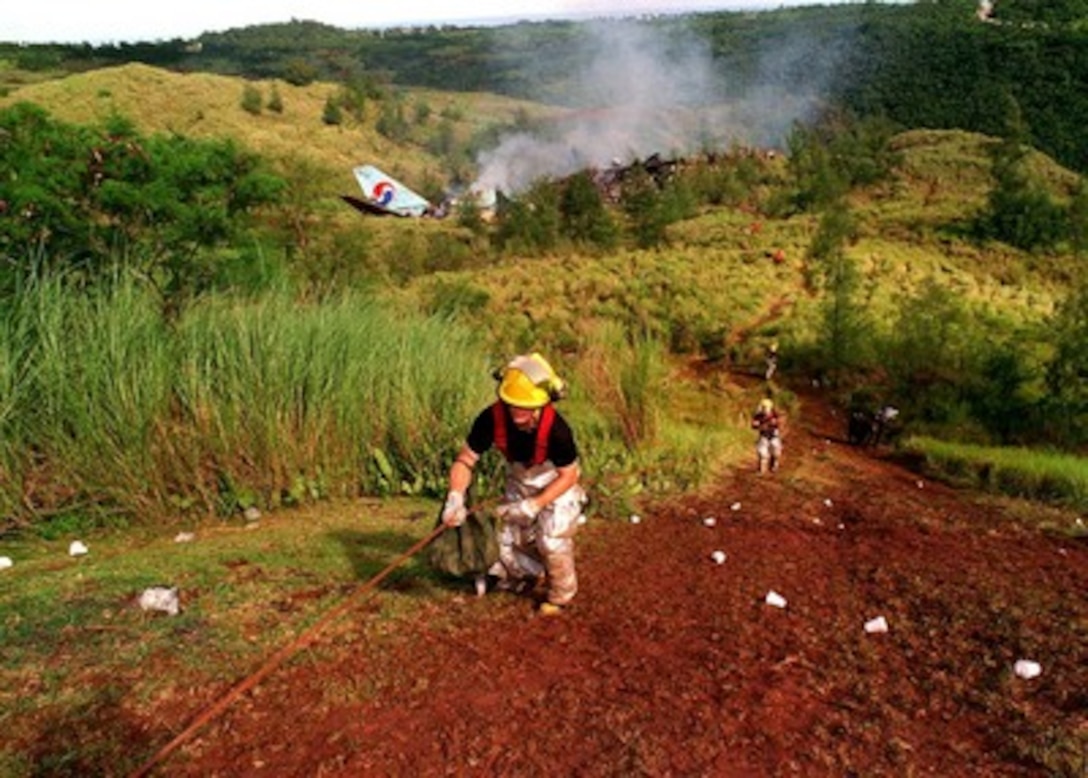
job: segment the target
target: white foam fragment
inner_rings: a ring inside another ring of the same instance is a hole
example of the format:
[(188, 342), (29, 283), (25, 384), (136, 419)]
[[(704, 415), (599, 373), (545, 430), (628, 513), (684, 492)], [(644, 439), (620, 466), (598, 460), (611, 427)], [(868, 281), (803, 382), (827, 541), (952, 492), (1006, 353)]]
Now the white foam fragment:
[(780, 594), (773, 590), (770, 590), (765, 597), (766, 604), (780, 608), (785, 608), (787, 604), (787, 600)]
[(1020, 678), (1030, 680), (1040, 675), (1042, 671), (1040, 663), (1025, 659), (1020, 659), (1015, 662), (1014, 667), (1014, 673)]
[(878, 616), (865, 622), (864, 627), (865, 632), (871, 634), (884, 633), (888, 632), (888, 624), (886, 620), (883, 616)]
[(69, 554), (74, 557), (84, 555), (90, 552), (88, 548), (83, 542), (77, 540), (72, 542), (69, 547)]

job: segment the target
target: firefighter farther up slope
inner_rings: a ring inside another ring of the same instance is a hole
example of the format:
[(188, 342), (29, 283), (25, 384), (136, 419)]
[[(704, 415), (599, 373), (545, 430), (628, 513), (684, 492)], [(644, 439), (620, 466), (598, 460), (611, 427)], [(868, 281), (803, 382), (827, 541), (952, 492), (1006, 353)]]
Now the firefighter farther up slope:
[(781, 463), (782, 451), (781, 419), (774, 406), (773, 400), (769, 398), (763, 398), (760, 402), (751, 422), (752, 428), (758, 431), (756, 446), (759, 473), (763, 474), (769, 471), (776, 471)]
[(475, 465), (486, 451), (494, 446), (506, 460), (505, 500), (496, 511), (500, 519), (498, 560), (488, 572), (497, 577), (499, 589), (510, 589), (545, 577), (547, 596), (540, 606), (540, 614), (556, 615), (573, 600), (577, 590), (573, 537), (584, 520), (585, 493), (579, 483), (580, 469), (574, 435), (567, 421), (557, 412), (554, 403), (563, 396), (565, 385), (542, 355), (535, 353), (516, 357), (498, 373), (498, 400), (478, 414), (449, 474), (449, 489), (441, 520), (450, 527), (459, 526), (466, 518), (465, 493), (471, 484)]

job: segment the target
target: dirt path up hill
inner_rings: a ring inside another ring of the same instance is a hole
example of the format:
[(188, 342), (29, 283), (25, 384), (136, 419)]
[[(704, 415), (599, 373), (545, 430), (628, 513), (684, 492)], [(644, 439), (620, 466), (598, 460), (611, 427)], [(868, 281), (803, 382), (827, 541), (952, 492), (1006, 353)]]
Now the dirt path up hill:
[[(983, 504), (842, 442), (842, 424), (815, 396), (802, 396), (800, 417), (789, 432), (783, 470), (765, 478), (746, 469), (725, 473), (713, 491), (660, 505), (636, 525), (620, 520), (590, 522), (579, 541), (581, 588), (576, 607), (559, 619), (534, 616), (529, 601), (512, 595), (454, 596), (429, 602), (419, 618), (396, 618), (365, 631), (366, 639), (330, 639), (282, 669), (163, 764), (163, 774), (203, 776), (1014, 776), (1075, 775), (1088, 759), (1088, 547), (1028, 529), (997, 504)], [(1014, 676), (1012, 667), (1022, 657), (1040, 662), (1044, 674), (1029, 681)], [(890, 631), (870, 635), (862, 625), (882, 615)], [(771, 589), (787, 599), (785, 609), (765, 604)], [(715, 549), (728, 554), (720, 566), (709, 559)]]

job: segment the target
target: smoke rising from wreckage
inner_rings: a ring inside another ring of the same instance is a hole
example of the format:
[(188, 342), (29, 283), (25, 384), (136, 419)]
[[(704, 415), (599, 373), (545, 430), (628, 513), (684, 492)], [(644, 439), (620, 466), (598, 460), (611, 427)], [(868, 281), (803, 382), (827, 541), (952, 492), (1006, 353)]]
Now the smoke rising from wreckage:
[[(584, 53), (571, 59), (586, 64), (573, 73), (564, 94), (541, 95), (539, 103), (574, 107), (535, 132), (521, 130), (502, 136), (496, 145), (476, 156), (477, 178), (465, 191), (476, 199), (486, 219), (493, 214), (497, 193), (514, 198), (541, 180), (561, 180), (587, 170), (608, 202), (618, 202), (620, 182), (639, 166), (660, 186), (685, 162), (706, 154), (711, 160), (725, 149), (779, 149), (791, 128), (819, 111), (820, 84), (830, 78), (836, 57), (810, 57), (816, 44), (808, 40), (786, 40), (764, 57), (754, 77), (743, 79), (724, 74), (705, 40), (691, 31), (664, 31), (651, 25), (635, 23), (588, 24)], [(443, 216), (455, 208), (463, 192), (449, 196), (440, 204), (427, 203), (420, 211), (396, 215)], [(344, 197), (354, 208), (384, 216), (389, 211), (364, 188), (368, 200), (363, 203)], [(781, 75), (805, 62), (806, 84), (800, 91)], [(522, 61), (521, 66), (532, 73), (532, 62)]]

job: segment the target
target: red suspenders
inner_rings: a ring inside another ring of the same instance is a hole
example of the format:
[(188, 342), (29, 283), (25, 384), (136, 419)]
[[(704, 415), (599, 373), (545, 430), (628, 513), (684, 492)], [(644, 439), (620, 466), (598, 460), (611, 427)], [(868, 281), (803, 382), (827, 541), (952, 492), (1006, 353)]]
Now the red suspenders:
[[(549, 404), (543, 407), (541, 417), (537, 428), (533, 458), (531, 464), (533, 466), (543, 463), (547, 458), (547, 448), (551, 429), (556, 413), (553, 405)], [(506, 459), (510, 461), (509, 445), (507, 433), (505, 408), (502, 402), (495, 402), (492, 407), (494, 426), (494, 444), (502, 453)]]

